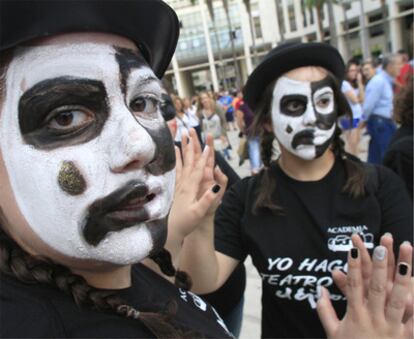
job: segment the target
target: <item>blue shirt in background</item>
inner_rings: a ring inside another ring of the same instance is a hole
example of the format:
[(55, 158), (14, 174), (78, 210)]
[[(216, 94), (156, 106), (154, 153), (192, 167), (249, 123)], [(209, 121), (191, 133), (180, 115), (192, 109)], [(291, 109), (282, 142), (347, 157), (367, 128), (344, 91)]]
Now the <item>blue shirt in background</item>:
[(366, 120), (373, 114), (380, 116), (384, 118), (392, 118), (393, 106), (393, 79), (386, 71), (381, 71), (372, 78), (368, 83), (366, 87), (365, 94), (365, 98), (363, 106), (363, 119)]

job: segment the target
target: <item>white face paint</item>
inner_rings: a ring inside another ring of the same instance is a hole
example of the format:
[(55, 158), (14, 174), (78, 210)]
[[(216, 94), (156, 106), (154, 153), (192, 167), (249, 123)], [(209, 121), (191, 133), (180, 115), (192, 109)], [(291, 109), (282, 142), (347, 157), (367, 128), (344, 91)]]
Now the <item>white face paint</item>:
[(273, 93), (273, 98), (271, 110), (273, 129), (276, 137), (281, 144), (291, 153), (305, 160), (312, 160), (322, 155), (328, 147), (336, 126), (335, 122), (337, 116), (332, 86), (328, 78), (323, 79), (315, 82), (299, 81), (283, 76), (276, 81)]
[[(0, 147), (13, 191), (19, 208), (28, 224), (45, 243), (64, 255), (75, 258), (90, 259), (118, 264), (127, 264), (139, 261), (147, 256), (158, 239), (154, 239), (154, 234), (161, 232), (161, 238), (166, 235), (166, 230), (151, 229), (157, 223), (151, 223), (167, 216), (172, 201), (175, 175), (174, 166), (168, 165), (156, 154), (169, 151), (169, 133), (156, 102), (161, 96), (161, 88), (152, 71), (146, 66), (130, 69), (122, 91), (120, 84), (120, 65), (115, 56), (117, 52), (115, 48), (107, 44), (81, 42), (74, 44), (57, 44), (18, 49), (9, 67), (6, 76), (6, 95), (0, 115)], [(84, 239), (84, 230), (87, 219), (91, 213), (90, 206), (102, 198), (113, 210), (110, 216), (104, 215), (97, 219), (93, 227), (98, 227), (100, 222), (114, 218), (116, 229), (108, 230), (93, 245)], [(122, 189), (130, 193), (125, 199), (118, 196), (118, 203), (107, 196)], [(139, 182), (147, 191), (142, 195), (136, 195), (131, 182)], [(72, 163), (72, 171), (67, 178), (61, 172), (62, 164)], [(52, 81), (65, 93), (54, 96)], [(137, 112), (131, 106), (142, 108), (145, 103), (145, 111)], [(75, 78), (87, 85), (78, 88)], [(37, 86), (34, 96), (27, 93)], [(69, 84), (62, 88), (62, 79)], [(58, 136), (65, 130), (63, 139)], [(62, 190), (66, 184), (70, 190)], [(74, 177), (73, 169), (79, 174)], [(41, 81), (44, 88), (38, 88)], [(65, 184), (61, 185), (60, 176)], [(21, 100), (25, 96), (26, 104)]]

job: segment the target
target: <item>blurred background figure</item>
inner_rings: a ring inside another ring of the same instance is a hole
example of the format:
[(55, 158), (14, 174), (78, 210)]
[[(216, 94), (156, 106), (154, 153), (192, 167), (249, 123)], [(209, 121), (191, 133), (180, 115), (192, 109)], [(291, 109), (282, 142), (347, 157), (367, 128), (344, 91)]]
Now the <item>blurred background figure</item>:
[(200, 124), (199, 119), (197, 116), (197, 108), (196, 103), (197, 101), (192, 102), (189, 98), (183, 98), (182, 103), (183, 101), (183, 109), (186, 116), (187, 116), (190, 128), (194, 128), (201, 143), (202, 140), (201, 133), (201, 128)]
[(368, 162), (378, 164), (382, 163), (385, 151), (396, 129), (395, 123), (392, 119), (393, 105), (393, 87), (395, 79), (398, 76), (403, 65), (403, 59), (401, 55), (397, 54), (393, 54), (388, 57), (384, 57), (382, 67), (382, 71), (378, 72), (368, 83), (366, 87), (364, 104), (363, 105), (363, 116), (367, 123), (367, 131), (371, 138), (369, 143), (368, 158)]
[(223, 92), (219, 95), (218, 100), (218, 102), (222, 107), (225, 113), (225, 117), (227, 124), (227, 130), (232, 130), (230, 129), (236, 130), (236, 126), (234, 116), (233, 97), (232, 95), (225, 92)]
[(358, 157), (358, 149), (361, 133), (359, 126), (362, 116), (362, 110), (361, 103), (363, 103), (364, 97), (364, 86), (362, 80), (362, 75), (359, 71), (359, 67), (357, 63), (351, 60), (346, 65), (345, 77), (341, 89), (345, 96), (352, 110), (352, 118), (351, 120), (347, 117), (342, 118), (340, 122), (341, 127), (344, 131), (346, 143), (346, 151)]
[(383, 164), (393, 170), (404, 182), (411, 199), (413, 199), (413, 77), (410, 75), (405, 87), (403, 87), (395, 97), (394, 104), (394, 119), (401, 125), (392, 138), (384, 158)]
[(200, 106), (197, 112), (197, 114), (200, 119), (203, 136), (204, 140), (207, 134), (211, 134), (213, 136), (215, 149), (223, 153), (224, 159), (231, 160), (230, 150), (229, 146), (230, 146), (227, 135), (226, 126), (227, 126), (223, 110), (206, 92), (202, 92), (199, 97), (200, 97)]
[(191, 129), (190, 122), (190, 121), (187, 115), (185, 114), (183, 100), (179, 97), (174, 95), (173, 100), (174, 105), (176, 112), (176, 117), (175, 117), (177, 128), (174, 141), (179, 142), (180, 142), (183, 134), (188, 134), (190, 127)]
[(376, 74), (376, 69), (374, 63), (372, 59), (367, 59), (369, 60), (364, 61), (362, 65), (361, 71), (363, 76), (363, 82), (365, 86)]
[(242, 92), (240, 90), (237, 95), (239, 100), (235, 106), (236, 112), (236, 118), (237, 124), (241, 134), (246, 138), (246, 143), (248, 158), (250, 162), (251, 174), (254, 175), (258, 174), (262, 166), (260, 151), (260, 137), (252, 131), (252, 125), (254, 118), (254, 114), (252, 111), (244, 101)]
[(395, 93), (397, 93), (406, 85), (407, 85), (409, 79), (413, 74), (413, 68), (411, 64), (409, 62), (409, 54), (404, 50), (399, 50), (398, 53), (402, 57), (403, 65), (395, 81)]

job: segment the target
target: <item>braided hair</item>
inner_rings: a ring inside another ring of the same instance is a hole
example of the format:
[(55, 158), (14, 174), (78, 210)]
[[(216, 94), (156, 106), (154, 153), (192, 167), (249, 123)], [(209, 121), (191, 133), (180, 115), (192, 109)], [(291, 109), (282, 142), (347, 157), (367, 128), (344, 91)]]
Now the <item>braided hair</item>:
[[(22, 282), (29, 284), (46, 284), (57, 288), (66, 294), (70, 294), (77, 305), (89, 307), (98, 311), (108, 312), (109, 311), (122, 316), (140, 321), (144, 326), (158, 338), (190, 338), (196, 335), (194, 331), (184, 331), (175, 327), (172, 323), (173, 316), (176, 312), (176, 302), (169, 302), (161, 313), (151, 312), (142, 312), (129, 305), (123, 300), (116, 296), (116, 291), (106, 290), (101, 290), (90, 286), (82, 276), (72, 273), (70, 269), (47, 258), (38, 256), (32, 256), (24, 250), (0, 228), (0, 272), (13, 277)], [(171, 257), (168, 251), (162, 249), (162, 254), (153, 256), (155, 262), (159, 263), (161, 271), (174, 275), (175, 273), (171, 261)], [(184, 273), (180, 287), (190, 284), (184, 280), (186, 276)]]
[[(274, 134), (270, 127), (271, 125), (271, 107), (273, 95), (273, 90), (277, 80), (275, 78), (266, 88), (254, 112), (255, 116), (252, 126), (252, 133), (260, 135), (261, 143), (261, 155), (264, 167), (258, 177), (259, 183), (256, 190), (257, 197), (255, 202), (252, 207), (252, 213), (257, 214), (260, 209), (265, 209), (276, 215), (283, 215), (283, 209), (276, 203), (274, 194), (276, 186), (276, 180), (275, 176), (271, 174), (269, 169), (273, 152), (273, 142), (275, 138)], [(337, 160), (343, 161), (345, 169), (346, 181), (341, 191), (348, 194), (353, 198), (357, 198), (366, 194), (366, 174), (362, 163), (356, 159), (351, 159), (344, 149), (344, 142), (341, 138), (341, 129), (336, 125), (331, 145), (331, 148)], [(346, 115), (352, 118), (352, 112), (336, 78), (329, 72), (326, 76), (330, 77), (334, 84), (334, 94), (337, 107), (338, 115)]]

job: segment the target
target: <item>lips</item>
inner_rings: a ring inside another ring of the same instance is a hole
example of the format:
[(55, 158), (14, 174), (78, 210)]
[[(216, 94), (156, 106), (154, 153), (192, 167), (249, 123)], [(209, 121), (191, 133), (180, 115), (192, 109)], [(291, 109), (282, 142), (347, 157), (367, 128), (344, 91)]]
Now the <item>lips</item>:
[(304, 145), (314, 145), (314, 141), (315, 133), (313, 129), (307, 129), (309, 130), (304, 130), (299, 132), (293, 137), (292, 144), (292, 148), (295, 149), (299, 147), (297, 146)]
[(149, 191), (148, 186), (139, 181), (134, 180), (129, 182), (104, 198), (95, 201), (89, 208), (86, 223), (83, 229), (83, 234), (87, 242), (94, 246), (98, 245), (105, 237), (110, 232), (115, 232), (149, 220), (149, 212), (145, 209), (145, 205), (156, 197), (155, 193)]

